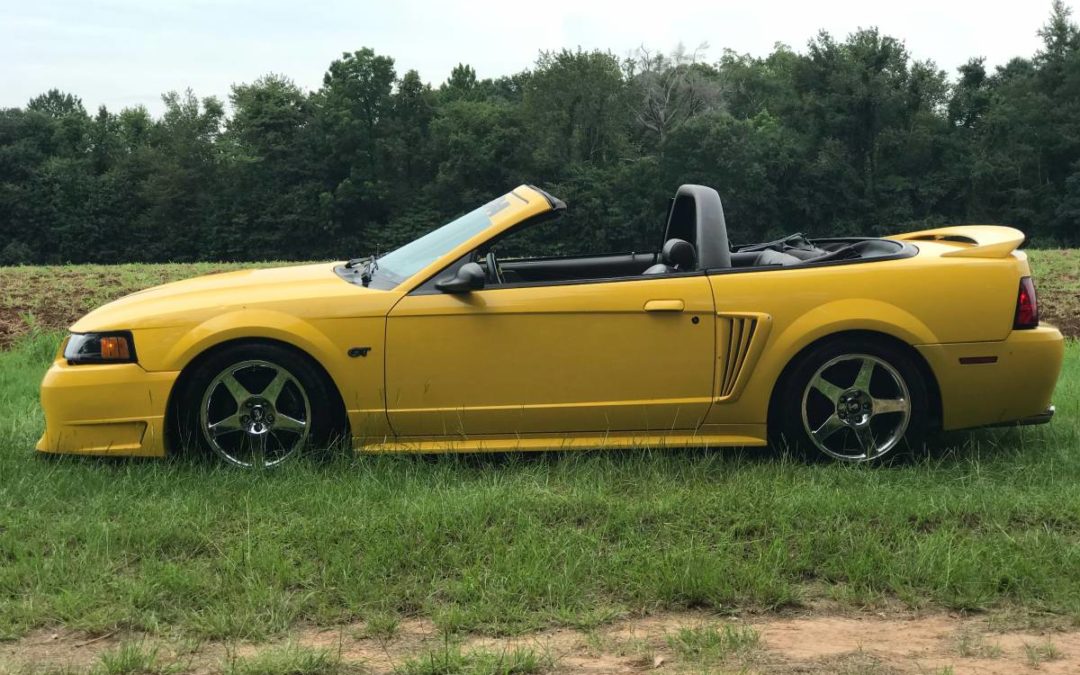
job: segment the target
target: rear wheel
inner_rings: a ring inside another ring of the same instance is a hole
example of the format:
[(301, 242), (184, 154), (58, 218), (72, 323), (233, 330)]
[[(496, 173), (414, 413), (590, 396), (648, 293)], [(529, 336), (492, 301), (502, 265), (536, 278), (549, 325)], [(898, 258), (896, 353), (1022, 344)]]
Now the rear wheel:
[(902, 454), (921, 446), (925, 437), (928, 411), (927, 388), (919, 369), (906, 351), (890, 343), (866, 338), (853, 338), (820, 344), (803, 355), (781, 384), (778, 404), (774, 409), (777, 430), (782, 444), (808, 455), (851, 463), (875, 462)]
[(268, 344), (236, 344), (212, 354), (199, 366), (189, 381), (180, 404), (181, 431), (183, 436), (228, 464), (243, 468), (270, 468), (278, 466), (301, 454), (309, 447), (329, 442), (339, 422), (325, 376), (308, 360), (286, 348)]

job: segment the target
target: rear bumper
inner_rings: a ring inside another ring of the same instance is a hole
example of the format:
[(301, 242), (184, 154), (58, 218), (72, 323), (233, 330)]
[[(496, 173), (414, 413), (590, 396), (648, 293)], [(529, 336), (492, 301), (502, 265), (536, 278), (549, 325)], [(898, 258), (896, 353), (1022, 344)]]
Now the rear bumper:
[(47, 372), (41, 385), (41, 403), (45, 416), (46, 428), (35, 449), (46, 453), (161, 457), (165, 455), (164, 432), (164, 419), (169, 395), (177, 377), (178, 372), (148, 372), (136, 364), (116, 364), (71, 366), (59, 357)]
[(1056, 411), (1055, 405), (1051, 405), (1044, 411), (1036, 415), (1008, 422), (997, 423), (989, 426), (994, 427), (1028, 426), (1046, 424), (1051, 421)]
[(984, 426), (1045, 423), (1052, 417), (1051, 400), (1061, 369), (1064, 353), (1064, 340), (1060, 332), (1052, 326), (1040, 325), (1037, 329), (1012, 331), (1006, 340), (995, 342), (964, 343), (915, 346), (929, 364), (937, 379), (942, 399), (942, 429), (953, 430)]

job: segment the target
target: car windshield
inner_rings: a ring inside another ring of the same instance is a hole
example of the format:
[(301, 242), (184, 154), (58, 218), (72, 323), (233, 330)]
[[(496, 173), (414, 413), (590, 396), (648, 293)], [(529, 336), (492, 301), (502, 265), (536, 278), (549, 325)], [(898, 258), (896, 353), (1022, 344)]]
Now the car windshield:
[(504, 195), (379, 258), (376, 275), (380, 276), (386, 275), (393, 283), (400, 283), (490, 226), (492, 216), (509, 206), (508, 196)]

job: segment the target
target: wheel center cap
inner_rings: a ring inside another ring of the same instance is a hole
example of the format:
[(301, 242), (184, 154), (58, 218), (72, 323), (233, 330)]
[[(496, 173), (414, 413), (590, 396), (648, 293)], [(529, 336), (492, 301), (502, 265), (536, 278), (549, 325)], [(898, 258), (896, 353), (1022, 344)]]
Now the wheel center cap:
[(269, 432), (274, 423), (274, 408), (268, 401), (256, 398), (246, 400), (241, 409), (241, 423), (248, 434), (259, 435)]
[(862, 427), (868, 425), (872, 415), (872, 399), (868, 393), (858, 389), (852, 389), (842, 393), (836, 405), (836, 414), (843, 423), (852, 427)]

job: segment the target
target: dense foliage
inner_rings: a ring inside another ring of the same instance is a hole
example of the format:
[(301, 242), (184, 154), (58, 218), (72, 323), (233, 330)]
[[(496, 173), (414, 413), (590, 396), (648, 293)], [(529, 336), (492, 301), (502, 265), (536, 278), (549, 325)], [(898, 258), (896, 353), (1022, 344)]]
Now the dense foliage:
[(981, 59), (971, 59), (953, 79), (931, 62), (914, 60), (900, 40), (864, 29), (841, 41), (821, 32), (801, 53), (780, 45), (764, 59), (727, 52), (715, 64), (682, 49), (668, 56), (644, 51), (624, 60), (603, 52), (542, 53), (532, 71), (481, 81), (471, 67), (460, 64), (437, 89), (422, 82), (415, 70), (399, 75), (392, 59), (365, 48), (331, 62), (318, 91), (306, 92), (278, 74), (233, 87), (228, 107), (218, 99), (169, 92), (160, 119), (140, 107), (88, 114), (78, 97), (52, 90), (20, 109), (0, 110), (0, 263), (232, 260), (334, 257), (385, 251), (523, 181), (541, 185), (572, 204), (559, 246), (605, 250), (656, 248), (665, 201), (681, 182), (715, 185), (723, 197), (735, 242), (792, 232), (876, 234), (941, 223), (1000, 222), (1020, 226), (1040, 244), (1080, 244), (1080, 32), (1058, 0), (1043, 30), (1041, 51), (988, 72)]

